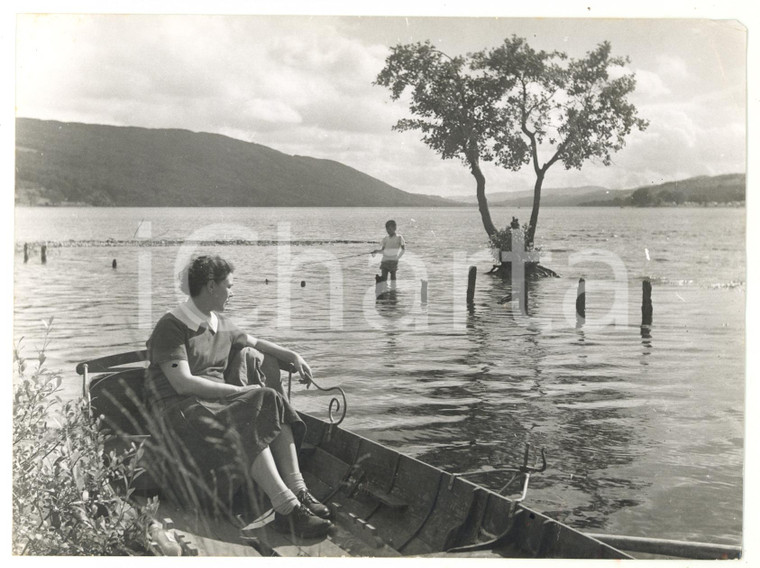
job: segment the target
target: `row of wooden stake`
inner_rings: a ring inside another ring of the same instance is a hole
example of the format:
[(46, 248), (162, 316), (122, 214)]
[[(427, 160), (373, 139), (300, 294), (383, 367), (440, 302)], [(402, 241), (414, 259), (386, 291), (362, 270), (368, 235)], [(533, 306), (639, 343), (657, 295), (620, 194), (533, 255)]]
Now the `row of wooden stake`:
[[(41, 263), (46, 265), (47, 261), (47, 245), (41, 245), (40, 251), (40, 255)], [(24, 259), (24, 263), (28, 263), (29, 259), (29, 248), (26, 242), (23, 249)], [(112, 263), (112, 268), (115, 269), (117, 268), (117, 260), (113, 258)]]
[[(643, 280), (642, 285), (642, 303), (641, 307), (642, 317), (641, 325), (652, 325), (653, 311), (651, 297), (651, 293), (652, 289), (651, 282), (648, 278)], [(585, 320), (586, 315), (585, 304), (586, 295), (585, 290), (585, 278), (580, 278), (579, 280), (576, 301), (576, 317), (581, 321)]]
[[(40, 253), (41, 263), (44, 264), (47, 262), (47, 245), (41, 245)], [(24, 257), (24, 263), (27, 263), (29, 260), (29, 248), (27, 243), (25, 243), (23, 251)]]
[[(652, 325), (653, 311), (651, 297), (652, 288), (650, 280), (647, 278), (642, 281), (642, 303), (641, 307), (642, 315), (642, 325)], [(586, 302), (585, 279), (580, 277), (578, 284), (576, 302), (576, 317), (581, 321), (585, 320), (586, 314)], [(470, 266), (468, 274), (467, 299), (467, 305), (472, 306), (474, 302), (475, 286), (476, 282), (477, 270), (476, 266)], [(422, 295), (423, 303), (427, 303), (427, 281), (423, 280)]]
[[(653, 311), (651, 299), (651, 283), (649, 279), (643, 280), (642, 301), (642, 325), (651, 325)], [(576, 316), (585, 321), (585, 299), (586, 295), (585, 290), (585, 278), (579, 278), (576, 302)], [(470, 266), (468, 273), (468, 280), (466, 300), (468, 306), (472, 306), (474, 302), (474, 298), (477, 275), (477, 270), (476, 266)], [(421, 280), (421, 304), (427, 304), (428, 298), (428, 280)], [(41, 245), (41, 261), (44, 265), (47, 261), (46, 253), (47, 249), (46, 245)], [(28, 246), (25, 242), (24, 247), (24, 263), (28, 263), (29, 257)], [(112, 268), (117, 268), (117, 262), (115, 258), (112, 263)], [(301, 287), (305, 286), (305, 282), (301, 281)]]

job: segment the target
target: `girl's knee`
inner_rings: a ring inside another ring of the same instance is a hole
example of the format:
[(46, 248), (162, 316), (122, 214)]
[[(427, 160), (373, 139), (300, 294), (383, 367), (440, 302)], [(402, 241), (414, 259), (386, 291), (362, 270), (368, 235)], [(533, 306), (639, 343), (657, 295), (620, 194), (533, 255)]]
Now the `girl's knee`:
[(279, 395), (279, 394), (275, 389), (268, 387), (261, 387), (262, 397), (266, 399), (268, 399), (275, 400)]
[(279, 374), (280, 370), (278, 360), (274, 357), (270, 355), (264, 355), (261, 365), (262, 370), (269, 376), (269, 374)]
[(274, 357), (269, 355), (265, 355), (261, 367), (261, 369), (265, 377), (266, 386), (278, 390), (282, 387), (281, 368), (280, 370), (279, 361)]

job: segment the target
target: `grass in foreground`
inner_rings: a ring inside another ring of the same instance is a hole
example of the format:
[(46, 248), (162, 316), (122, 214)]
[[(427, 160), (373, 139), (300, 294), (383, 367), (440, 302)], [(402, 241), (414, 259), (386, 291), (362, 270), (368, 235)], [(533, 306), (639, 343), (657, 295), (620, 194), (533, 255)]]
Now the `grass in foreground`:
[[(142, 473), (138, 465), (142, 448), (135, 445), (125, 453), (104, 455), (104, 434), (92, 418), (86, 400), (62, 401), (59, 395), (62, 377), (44, 366), (48, 335), (36, 361), (24, 359), (19, 344), (14, 351), (14, 382), (12, 455), (12, 550), (14, 555), (141, 555), (147, 553), (149, 544), (146, 529), (159, 504), (154, 498), (141, 505), (131, 501), (134, 481)], [(49, 330), (52, 320), (45, 325)]]

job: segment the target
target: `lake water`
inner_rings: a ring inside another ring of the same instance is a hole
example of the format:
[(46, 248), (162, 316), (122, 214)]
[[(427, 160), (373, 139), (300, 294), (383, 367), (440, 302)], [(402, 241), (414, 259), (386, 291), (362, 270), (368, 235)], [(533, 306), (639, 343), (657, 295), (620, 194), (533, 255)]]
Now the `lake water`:
[[(476, 208), (444, 209), (182, 209), (16, 208), (15, 333), (27, 356), (34, 357), (45, 336), (43, 322), (53, 318), (47, 365), (65, 373), (65, 396), (78, 396), (81, 387), (73, 365), (82, 360), (142, 347), (154, 322), (181, 299), (175, 278), (188, 254), (214, 249), (236, 263), (234, 297), (227, 311), (253, 334), (298, 349), (310, 363), (320, 386), (342, 385), (348, 396), (348, 414), (343, 426), (451, 472), (480, 472), (470, 478), (498, 491), (509, 475), (484, 470), (520, 464), (525, 442), (546, 450), (548, 470), (532, 477), (526, 504), (573, 526), (616, 534), (730, 543), (741, 542), (744, 450), (745, 333), (745, 209), (687, 209), (545, 208), (540, 215), (537, 243), (542, 249), (542, 262), (563, 277), (530, 283), (527, 313), (503, 298), (511, 291), (503, 281), (484, 273), (493, 266)], [(386, 218), (395, 218), (409, 246), (400, 268), (397, 301), (375, 303), (373, 278), (380, 260), (367, 254), (382, 237)], [(298, 407), (326, 418), (326, 396), (296, 385), (293, 398)], [(654, 314), (651, 328), (641, 328), (642, 278), (651, 277)], [(586, 278), (586, 321), (581, 327), (575, 322), (574, 305), (579, 277)], [(38, 249), (24, 265), (21, 244), (48, 240), (47, 264), (41, 264)], [(468, 266), (479, 267), (473, 307), (465, 305)], [(494, 208), (491, 215), (503, 225), (514, 215), (526, 222), (531, 211)], [(421, 303), (422, 279), (428, 281), (428, 303)], [(245, 244), (198, 245), (193, 243), (236, 240)], [(110, 238), (120, 246), (93, 246)], [(140, 242), (157, 240), (164, 246), (140, 246)]]

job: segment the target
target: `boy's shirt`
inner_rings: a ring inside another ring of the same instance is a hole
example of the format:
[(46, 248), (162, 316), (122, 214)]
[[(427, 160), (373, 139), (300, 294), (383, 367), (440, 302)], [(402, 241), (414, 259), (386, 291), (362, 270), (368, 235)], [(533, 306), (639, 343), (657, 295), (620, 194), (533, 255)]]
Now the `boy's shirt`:
[(402, 235), (397, 233), (393, 236), (388, 235), (384, 237), (381, 242), (381, 246), (383, 253), (383, 260), (397, 260), (401, 249), (405, 247), (405, 241)]

